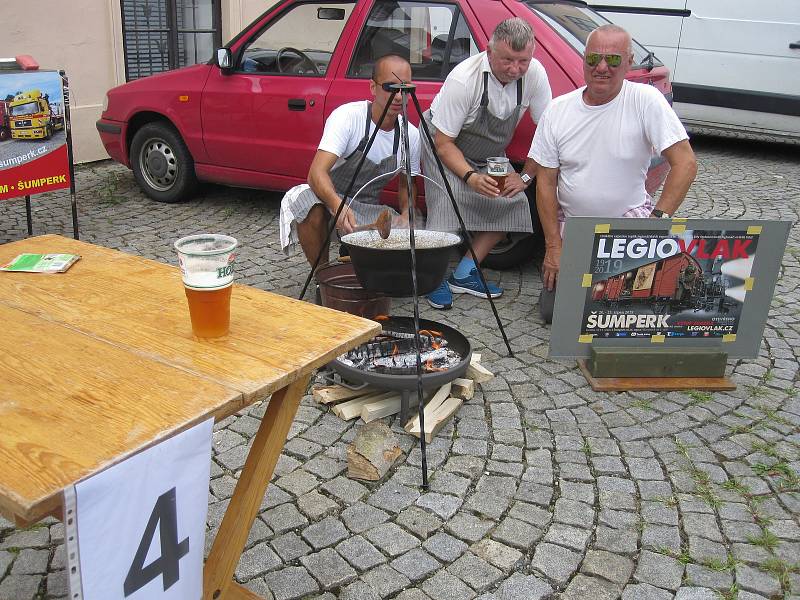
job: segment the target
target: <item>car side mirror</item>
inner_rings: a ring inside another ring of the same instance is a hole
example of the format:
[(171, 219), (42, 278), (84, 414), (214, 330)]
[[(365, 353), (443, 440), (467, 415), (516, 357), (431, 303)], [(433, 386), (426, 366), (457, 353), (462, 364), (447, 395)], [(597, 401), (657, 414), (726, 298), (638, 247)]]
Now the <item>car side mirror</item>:
[(233, 65), (232, 54), (229, 48), (222, 48), (217, 49), (216, 54), (217, 63), (224, 75), (225, 74), (229, 74), (233, 69)]

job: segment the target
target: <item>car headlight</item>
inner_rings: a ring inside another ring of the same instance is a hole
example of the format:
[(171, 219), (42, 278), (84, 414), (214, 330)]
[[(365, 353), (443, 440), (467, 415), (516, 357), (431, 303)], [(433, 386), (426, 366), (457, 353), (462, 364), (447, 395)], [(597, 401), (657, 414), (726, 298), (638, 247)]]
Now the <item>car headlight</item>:
[(109, 101), (107, 93), (105, 96), (104, 94), (104, 98), (102, 106), (102, 112), (104, 113), (107, 111), (108, 107), (108, 103)]

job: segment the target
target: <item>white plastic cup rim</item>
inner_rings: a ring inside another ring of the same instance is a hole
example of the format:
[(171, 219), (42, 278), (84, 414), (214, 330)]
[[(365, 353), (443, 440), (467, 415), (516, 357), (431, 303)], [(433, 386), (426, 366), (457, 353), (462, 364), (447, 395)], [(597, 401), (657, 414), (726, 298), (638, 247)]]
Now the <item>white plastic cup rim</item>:
[[(174, 242), (174, 247), (176, 251), (182, 254), (192, 256), (212, 256), (231, 253), (238, 245), (238, 241), (233, 237), (221, 234), (213, 234), (203, 233), (201, 234), (196, 234), (183, 237)], [(211, 250), (203, 250), (188, 248), (185, 247), (193, 243), (204, 241), (223, 241), (229, 243), (224, 247)]]

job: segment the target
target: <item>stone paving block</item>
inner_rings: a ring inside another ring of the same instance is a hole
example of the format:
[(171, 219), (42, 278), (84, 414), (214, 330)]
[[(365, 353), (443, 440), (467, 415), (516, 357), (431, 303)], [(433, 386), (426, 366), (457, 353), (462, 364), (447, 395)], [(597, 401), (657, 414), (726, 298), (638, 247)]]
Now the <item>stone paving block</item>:
[(365, 581), (357, 580), (343, 588), (338, 595), (338, 600), (381, 600), (381, 596), (369, 585)]
[(595, 499), (595, 494), (593, 486), (590, 484), (574, 482), (563, 480), (559, 480), (559, 488), (561, 491), (561, 497), (572, 500), (583, 502), (590, 505), (594, 503)]
[(493, 539), (526, 551), (534, 545), (543, 535), (543, 532), (534, 526), (519, 520), (509, 517), (505, 517), (491, 535)]
[(514, 502), (509, 511), (508, 516), (531, 524), (541, 529), (547, 526), (552, 519), (552, 514), (547, 510), (538, 507), (534, 505), (523, 502)]
[(555, 502), (554, 521), (578, 527), (591, 527), (594, 522), (595, 513), (591, 505), (576, 501), (564, 498), (560, 498)]
[(675, 591), (681, 586), (684, 570), (684, 565), (674, 558), (663, 554), (658, 554), (644, 550), (640, 554), (634, 578), (640, 582)]
[(395, 518), (395, 522), (412, 533), (424, 539), (441, 526), (442, 520), (429, 512), (416, 506), (411, 506), (403, 511)]
[(711, 514), (699, 514), (687, 513), (683, 515), (683, 526), (685, 531), (690, 532), (696, 535), (714, 541), (723, 542), (723, 538), (716, 521), (715, 515)]
[(471, 483), (470, 479), (453, 473), (439, 471), (435, 476), (430, 478), (430, 490), (437, 493), (450, 494), (460, 497), (464, 497)]
[(479, 480), (476, 486), (476, 492), (491, 493), (497, 496), (513, 497), (517, 490), (517, 483), (516, 478), (491, 475), (484, 475)]
[(33, 527), (35, 528), (24, 530), (15, 530), (8, 534), (0, 543), (0, 550), (5, 550), (11, 548), (29, 548), (40, 547), (46, 545), (50, 542), (50, 530), (46, 527)]
[(622, 600), (672, 600), (674, 596), (671, 592), (658, 588), (648, 584), (643, 584), (631, 584), (626, 586), (622, 594)]
[(440, 560), (446, 563), (450, 563), (454, 561), (464, 553), (468, 548), (467, 544), (456, 538), (444, 532), (439, 532), (424, 541), (422, 545), (426, 550)]
[(26, 575), (43, 574), (47, 572), (47, 567), (49, 556), (49, 550), (36, 550), (27, 548), (19, 551), (11, 570), (11, 574), (16, 575)]
[(320, 550), (326, 547), (336, 544), (349, 536), (350, 534), (341, 521), (333, 516), (324, 519), (305, 528), (300, 535), (316, 550)]
[(264, 579), (273, 595), (276, 600), (294, 600), (315, 592), (319, 591), (319, 585), (303, 567), (288, 567), (281, 570), (265, 574)]
[(41, 576), (27, 575), (9, 575), (0, 582), (0, 600), (34, 600), (38, 595), (38, 591), (41, 580)]
[(599, 495), (599, 503), (602, 508), (607, 508), (615, 510), (620, 510), (633, 511), (637, 509), (636, 497), (626, 493), (619, 492), (601, 491)]
[(582, 574), (578, 574), (572, 580), (560, 596), (561, 600), (584, 600), (588, 599), (597, 600), (615, 600), (620, 597), (621, 586), (595, 577), (588, 577)]
[(626, 557), (609, 552), (600, 550), (589, 550), (585, 556), (581, 568), (581, 572), (590, 576), (595, 575), (622, 586), (626, 583), (630, 577), (634, 567), (633, 561)]
[(642, 548), (648, 548), (657, 550), (666, 549), (676, 552), (680, 552), (681, 546), (681, 542), (680, 533), (678, 528), (658, 525), (646, 525), (643, 530), (641, 536), (641, 544)]
[(480, 518), (476, 516), (462, 511), (453, 517), (445, 526), (447, 532), (467, 542), (472, 543), (479, 541), (494, 525), (492, 521)]
[(697, 536), (689, 535), (689, 554), (693, 561), (697, 563), (702, 563), (711, 560), (716, 560), (724, 563), (727, 559), (727, 551), (724, 545)]
[(638, 535), (637, 531), (622, 529), (615, 529), (604, 526), (598, 526), (595, 533), (596, 537), (594, 545), (597, 549), (629, 554), (633, 553), (637, 551)]
[(681, 587), (675, 596), (675, 600), (717, 600), (718, 596), (713, 590), (707, 588), (687, 586), (688, 587)]
[(641, 506), (641, 515), (643, 520), (648, 523), (677, 526), (678, 524), (678, 512), (676, 508), (667, 506), (662, 502), (646, 501), (642, 501)]
[(395, 600), (430, 600), (429, 596), (422, 591), (418, 589), (408, 589), (410, 590), (405, 590), (396, 596)]
[(271, 541), (271, 545), (284, 562), (290, 562), (299, 557), (311, 552), (311, 547), (306, 544), (298, 535), (293, 532), (289, 532), (276, 538)]
[(398, 513), (414, 503), (421, 494), (418, 490), (401, 484), (393, 480), (389, 480), (376, 491), (371, 494), (367, 500), (368, 503), (391, 513)]
[(245, 551), (242, 555), (235, 572), (238, 579), (244, 581), (248, 580), (280, 567), (283, 563), (279, 556), (272, 550), (267, 542), (263, 542)]
[[(625, 493), (631, 495), (636, 495), (636, 484), (631, 480), (618, 477), (602, 476), (597, 477), (597, 486), (600, 491), (605, 491)], [(647, 485), (650, 483), (648, 482), (640, 482), (640, 486)]]
[(464, 503), (463, 507), (467, 510), (472, 511), (490, 519), (497, 520), (506, 510), (511, 502), (511, 498), (501, 495), (499, 496), (488, 491), (486, 492), (476, 492)]
[(583, 555), (571, 551), (556, 545), (545, 543), (539, 543), (536, 548), (531, 564), (533, 568), (537, 569), (549, 578), (554, 580), (560, 584), (566, 583), (577, 570)]
[[(301, 460), (307, 461), (315, 456), (324, 450), (324, 447), (312, 441), (297, 437), (287, 441), (284, 447), (284, 451), (291, 455), (296, 457)], [(328, 458), (326, 457), (317, 457), (320, 458)]]
[(275, 483), (283, 489), (296, 496), (302, 495), (312, 490), (317, 486), (319, 482), (316, 477), (307, 472), (298, 470), (278, 478)]
[(372, 506), (359, 502), (347, 508), (341, 513), (341, 519), (350, 531), (356, 533), (360, 533), (369, 529), (388, 520), (390, 516), (385, 512)]
[(320, 488), (332, 496), (347, 504), (352, 504), (360, 500), (370, 492), (366, 487), (359, 483), (342, 476), (339, 476), (332, 480), (321, 485)]
[(315, 490), (297, 498), (297, 505), (300, 511), (310, 519), (314, 521), (318, 520), (325, 516), (329, 515), (340, 508), (338, 504), (333, 500)]
[(551, 503), (554, 494), (552, 485), (541, 485), (537, 483), (523, 480), (520, 484), (514, 499), (521, 500), (545, 507), (549, 507)]
[(578, 481), (591, 482), (595, 480), (588, 466), (571, 463), (564, 463), (560, 465), (560, 476), (564, 478)]
[(410, 585), (410, 580), (404, 575), (387, 565), (381, 565), (367, 572), (362, 575), (362, 580), (371, 586), (383, 598), (396, 593)]
[(499, 600), (542, 600), (550, 596), (553, 591), (552, 587), (546, 582), (532, 575), (525, 575), (521, 573), (514, 573), (499, 586), (494, 596)]
[(261, 517), (264, 521), (274, 532), (278, 534), (307, 525), (309, 520), (299, 512), (293, 504), (287, 503), (272, 509), (268, 510), (261, 514)]
[(336, 546), (337, 552), (359, 571), (365, 571), (386, 562), (385, 556), (364, 538), (360, 534), (347, 539)]
[(430, 492), (420, 496), (416, 501), (416, 505), (431, 511), (444, 520), (448, 520), (456, 513), (463, 503), (462, 499), (458, 497), (446, 494), (442, 494), (434, 492)]
[(475, 592), (459, 579), (449, 573), (445, 570), (441, 570), (422, 584), (422, 589), (428, 596), (434, 600), (470, 600), (476, 597)]
[(303, 565), (320, 584), (323, 589), (327, 590), (340, 587), (354, 580), (357, 576), (356, 571), (334, 550), (329, 547), (317, 553), (307, 555), (300, 558), (300, 561)]
[(734, 581), (732, 573), (725, 571), (712, 570), (704, 566), (690, 563), (686, 565), (685, 582), (690, 585), (709, 588), (721, 592), (729, 591)]
[(524, 558), (523, 554), (517, 550), (499, 542), (488, 539), (484, 539), (470, 547), (470, 551), (477, 556), (496, 567), (504, 571), (508, 571), (520, 566)]
[(419, 539), (403, 530), (396, 523), (385, 523), (375, 527), (364, 534), (367, 539), (383, 551), (393, 557), (399, 556), (411, 549), (420, 545)]
[(476, 456), (452, 456), (447, 461), (444, 466), (445, 471), (456, 473), (470, 478), (474, 478), (480, 475), (483, 471), (485, 460)]
[(287, 492), (273, 484), (270, 484), (263, 500), (260, 506), (260, 511), (267, 510), (288, 502), (292, 501), (293, 497)]
[(407, 577), (413, 582), (420, 581), (435, 572), (442, 567), (441, 563), (421, 548), (415, 548), (410, 551), (402, 555), (390, 562), (390, 566)]
[(770, 597), (778, 594), (781, 590), (780, 582), (776, 578), (770, 574), (755, 568), (745, 565), (740, 564), (736, 566), (735, 573), (736, 581), (740, 589), (757, 593)]
[(323, 455), (319, 455), (304, 464), (304, 469), (321, 478), (327, 480), (332, 479), (348, 468), (346, 462), (333, 459)]
[(502, 572), (474, 554), (466, 553), (447, 567), (447, 571), (463, 581), (477, 592), (481, 592), (486, 590), (502, 578)]

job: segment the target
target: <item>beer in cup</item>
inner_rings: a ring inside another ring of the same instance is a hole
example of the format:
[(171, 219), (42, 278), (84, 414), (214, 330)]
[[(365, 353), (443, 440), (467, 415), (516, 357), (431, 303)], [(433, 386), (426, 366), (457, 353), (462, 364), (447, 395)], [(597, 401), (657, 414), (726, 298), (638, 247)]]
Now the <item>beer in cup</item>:
[(177, 253), (189, 309), (193, 333), (200, 338), (215, 338), (224, 336), (229, 332), (230, 316), (230, 300), (234, 276), (235, 250), (238, 244), (236, 238), (219, 234), (198, 234), (181, 238), (174, 243)]
[(491, 157), (487, 159), (487, 173), (497, 184), (500, 192), (503, 192), (504, 186), (509, 169), (509, 159), (505, 157)]

